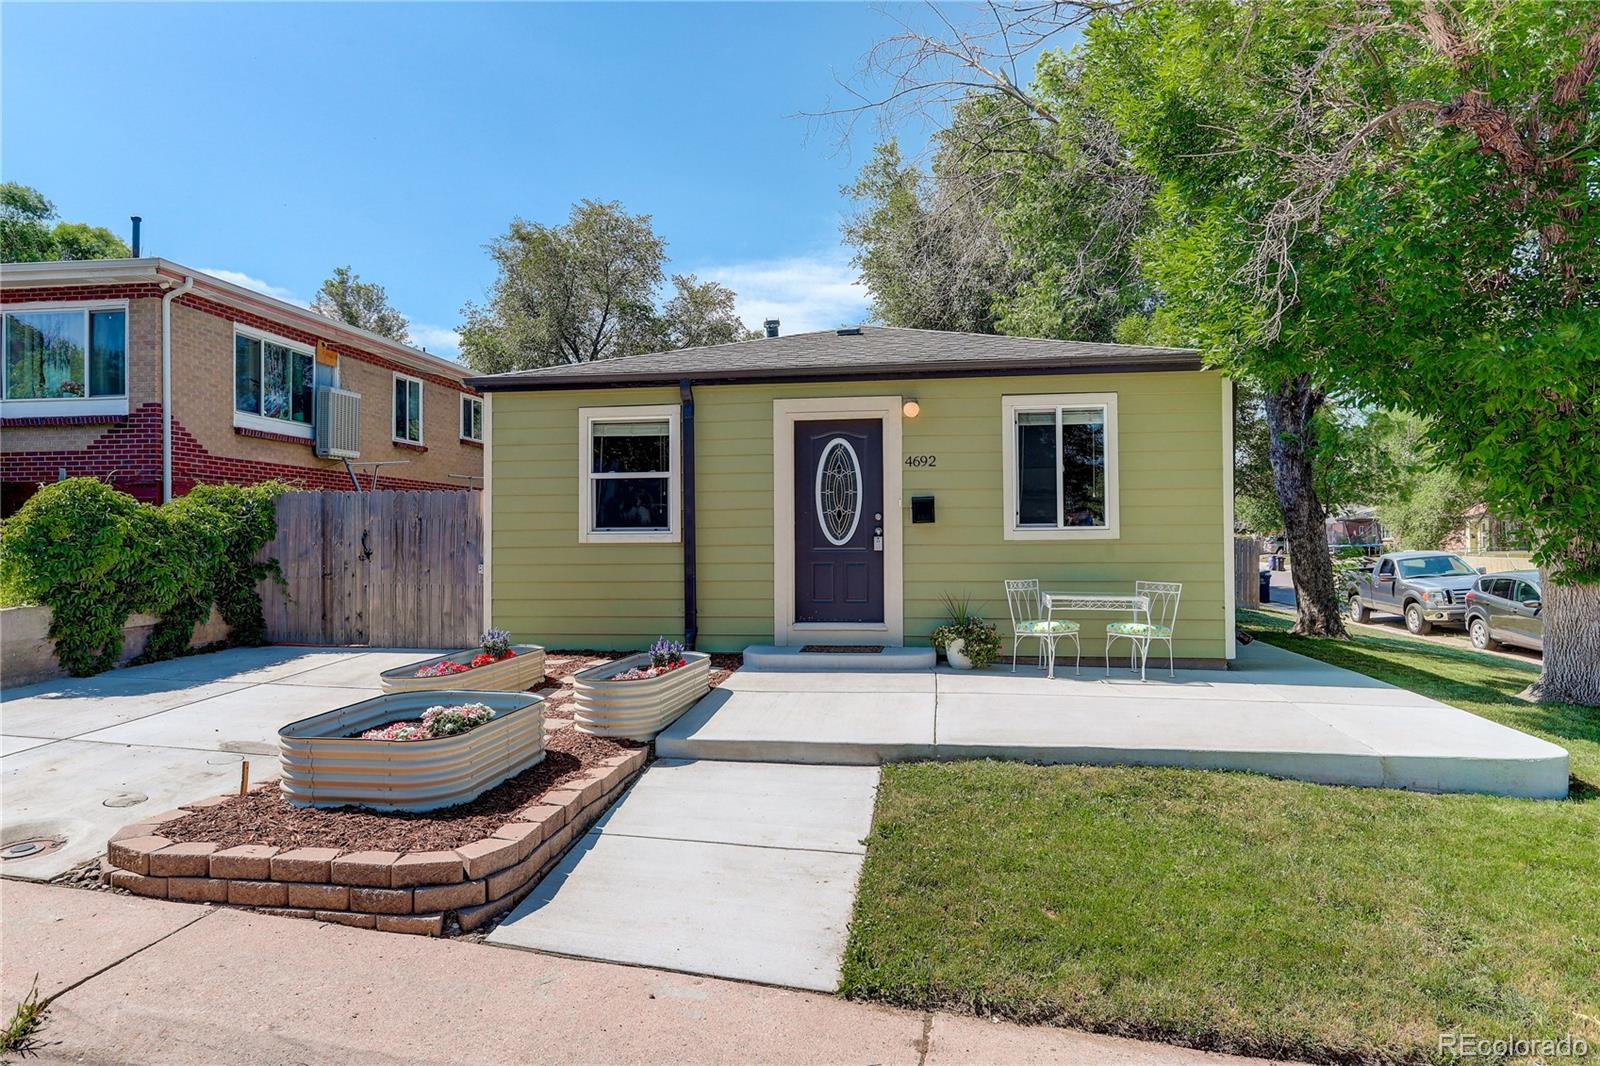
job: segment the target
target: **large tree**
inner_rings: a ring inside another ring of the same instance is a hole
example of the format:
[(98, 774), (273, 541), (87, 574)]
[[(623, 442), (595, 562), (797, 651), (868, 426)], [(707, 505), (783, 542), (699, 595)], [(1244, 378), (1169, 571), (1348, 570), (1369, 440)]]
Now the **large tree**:
[(82, 223), (60, 222), (54, 204), (36, 189), (14, 182), (0, 183), (0, 262), (19, 262), (124, 258), (132, 256), (131, 249), (118, 237), (108, 229)]
[(1483, 486), (1490, 506), (1535, 528), (1537, 559), (1547, 568), (1545, 671), (1537, 691), (1545, 698), (1600, 704), (1600, 253), (1600, 89), (1600, 16), (1592, 6), (1531, 2), (1366, 5), (1329, 1), (1245, 9), (1223, 4), (1156, 4), (1090, 25), (1087, 53), (1099, 66), (1095, 80), (1145, 165), (1162, 179), (1161, 221), (1146, 245), (1152, 276), (1213, 352), (1277, 391), (1285, 451), (1300, 451), (1296, 416), (1331, 388), (1424, 417), (1437, 461)]
[(757, 336), (736, 314), (736, 292), (715, 280), (701, 281), (693, 274), (671, 276), (672, 294), (657, 308), (656, 301), (667, 260), (665, 241), (655, 233), (648, 215), (629, 215), (618, 203), (584, 201), (574, 206), (566, 224), (552, 227), (516, 219), (507, 234), (489, 246), (499, 271), (486, 305), (468, 304), (461, 333), (464, 360), (481, 373), (497, 373), (532, 367), (578, 363), (632, 354), (749, 340)]
[(384, 287), (376, 283), (363, 282), (350, 266), (336, 267), (331, 276), (323, 282), (312, 302), (311, 309), (324, 316), (404, 343), (409, 341), (409, 323), (406, 317), (389, 303)]
[(987, 333), (996, 332), (996, 304), (1015, 287), (1010, 253), (993, 218), (988, 197), (994, 184), (949, 158), (930, 173), (902, 160), (896, 141), (879, 145), (854, 182), (843, 190), (859, 207), (841, 228), (844, 241), (855, 249), (854, 262), (872, 299), (872, 313), (877, 322), (898, 327)]
[(721, 344), (754, 339), (762, 334), (745, 326), (735, 311), (736, 295), (733, 290), (715, 281), (700, 282), (695, 274), (672, 276), (673, 293), (658, 316), (659, 347), (666, 350)]
[(648, 215), (629, 215), (619, 203), (584, 200), (574, 206), (566, 223), (554, 227), (515, 218), (507, 233), (488, 246), (499, 270), (486, 304), (469, 303), (463, 310), (462, 353), (469, 365), (483, 373), (496, 373), (532, 367), (578, 363), (650, 350), (658, 329), (653, 298), (664, 277), (665, 243), (655, 232)]
[(1483, 484), (1491, 507), (1536, 529), (1538, 559), (1551, 570), (1545, 607), (1547, 643), (1540, 697), (1600, 703), (1600, 298), (1600, 182), (1596, 178), (1600, 18), (1592, 4), (1475, 0), (1449, 5), (1423, 0), (1310, 0), (1292, 5), (1066, 0), (990, 7), (986, 30), (937, 36), (903, 33), (885, 50), (894, 98), (959, 86), (1019, 105), (1042, 127), (1060, 122), (1047, 78), (1019, 85), (1017, 54), (1078, 26), (1086, 33), (1072, 90), (1114, 123), (1134, 165), (1157, 182), (1153, 219), (1139, 240), (1141, 265), (1173, 319), (1222, 367), (1263, 389), (1277, 489), (1296, 558), (1302, 632), (1340, 634), (1313, 465), (1313, 423), (1332, 393), (1425, 416), (1440, 459)]

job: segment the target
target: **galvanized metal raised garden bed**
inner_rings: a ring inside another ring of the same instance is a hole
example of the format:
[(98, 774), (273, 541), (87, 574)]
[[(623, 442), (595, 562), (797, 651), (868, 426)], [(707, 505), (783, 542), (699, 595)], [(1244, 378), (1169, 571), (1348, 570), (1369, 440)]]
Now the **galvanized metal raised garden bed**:
[[(278, 731), (282, 769), (280, 786), (288, 801), (303, 806), (331, 807), (352, 804), (380, 810), (429, 810), (467, 802), (545, 758), (542, 699), (527, 693), (453, 690), (382, 695), (286, 725)], [(431, 705), (484, 703), (496, 712), (495, 719), (455, 736), (415, 741), (364, 740), (350, 735), (400, 720), (419, 719)]]
[(575, 692), (574, 727), (589, 734), (642, 741), (650, 740), (709, 691), (710, 656), (705, 653), (685, 652), (686, 665), (652, 678), (616, 681), (613, 676), (635, 667), (649, 667), (649, 653), (637, 654), (600, 666), (581, 671), (573, 676)]
[(513, 645), (515, 656), (462, 672), (429, 677), (416, 677), (417, 670), (450, 660), (466, 665), (482, 649), (476, 648), (453, 652), (385, 671), (380, 674), (381, 687), (385, 693), (449, 690), (469, 690), (511, 692), (526, 690), (543, 681), (545, 666), (545, 648), (534, 644)]

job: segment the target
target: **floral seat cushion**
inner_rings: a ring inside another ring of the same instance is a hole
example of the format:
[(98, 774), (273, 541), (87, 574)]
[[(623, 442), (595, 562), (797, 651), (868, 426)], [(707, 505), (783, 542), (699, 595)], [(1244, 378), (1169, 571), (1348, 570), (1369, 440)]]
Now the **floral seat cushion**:
[(1061, 619), (1056, 620), (1040, 620), (1022, 621), (1015, 624), (1015, 632), (1019, 635), (1070, 635), (1078, 632), (1079, 626), (1077, 622)]
[(1172, 632), (1171, 627), (1163, 625), (1128, 621), (1130, 622), (1114, 622), (1107, 625), (1107, 633), (1136, 637), (1149, 637), (1157, 639), (1170, 639)]

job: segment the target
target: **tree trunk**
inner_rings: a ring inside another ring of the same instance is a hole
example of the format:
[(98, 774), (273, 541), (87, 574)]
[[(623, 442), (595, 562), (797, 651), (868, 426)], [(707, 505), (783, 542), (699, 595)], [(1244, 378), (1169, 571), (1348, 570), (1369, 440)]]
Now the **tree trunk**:
[(1297, 603), (1297, 620), (1292, 632), (1313, 636), (1346, 637), (1326, 536), (1326, 512), (1316, 493), (1312, 461), (1312, 417), (1325, 400), (1324, 393), (1312, 386), (1308, 375), (1301, 375), (1265, 393), (1265, 415), (1270, 434), (1270, 455), (1277, 497), (1283, 515)]
[(1541, 676), (1532, 689), (1532, 695), (1540, 702), (1563, 702), (1600, 707), (1600, 584), (1557, 585), (1552, 582), (1550, 572), (1542, 570), (1543, 667)]

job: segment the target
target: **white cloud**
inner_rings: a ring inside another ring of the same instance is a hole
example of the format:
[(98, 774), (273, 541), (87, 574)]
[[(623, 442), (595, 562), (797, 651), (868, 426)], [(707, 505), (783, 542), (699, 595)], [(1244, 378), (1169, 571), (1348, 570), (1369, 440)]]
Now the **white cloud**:
[(779, 318), (783, 335), (829, 329), (860, 323), (868, 316), (870, 299), (846, 253), (841, 250), (831, 253), (710, 266), (695, 271), (702, 281), (715, 280), (735, 291), (737, 313), (748, 327), (759, 330), (766, 318)]
[(203, 268), (203, 272), (238, 286), (303, 307), (309, 307), (309, 301), (301, 298), (288, 289), (237, 271), (212, 268)]
[(415, 322), (411, 322), (408, 328), (410, 341), (413, 346), (422, 347), (431, 353), (455, 359), (460, 355), (460, 335), (456, 330)]

